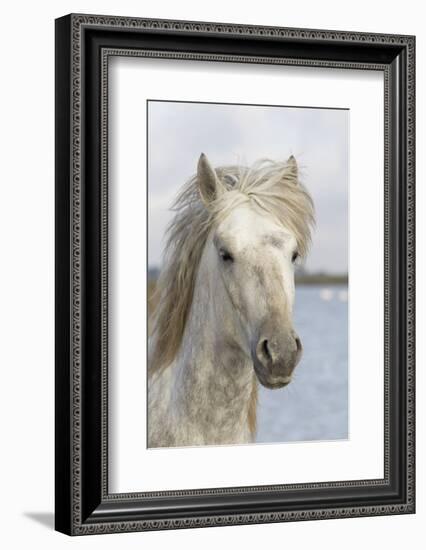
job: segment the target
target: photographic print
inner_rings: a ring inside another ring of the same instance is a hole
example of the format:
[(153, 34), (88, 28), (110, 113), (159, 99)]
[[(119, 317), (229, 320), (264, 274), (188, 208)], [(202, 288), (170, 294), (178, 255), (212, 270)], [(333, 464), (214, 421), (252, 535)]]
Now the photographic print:
[(147, 104), (148, 188), (148, 448), (323, 441), (348, 439), (348, 291), (349, 109), (148, 100)]

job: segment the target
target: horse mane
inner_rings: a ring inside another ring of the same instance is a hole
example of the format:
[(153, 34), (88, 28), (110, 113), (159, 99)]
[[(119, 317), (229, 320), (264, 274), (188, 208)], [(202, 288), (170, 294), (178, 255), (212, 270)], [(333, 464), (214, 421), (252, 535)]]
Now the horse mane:
[(252, 384), (252, 389), (249, 401), (247, 417), (247, 422), (250, 434), (253, 439), (254, 439), (256, 433), (257, 427), (257, 415), (258, 393), (258, 386), (257, 382)]
[(198, 268), (206, 241), (212, 228), (236, 206), (245, 202), (250, 202), (254, 208), (266, 211), (285, 227), (293, 232), (297, 242), (299, 255), (303, 258), (307, 253), (311, 238), (311, 228), (314, 224), (314, 209), (312, 200), (304, 186), (300, 183), (296, 164), (291, 162), (278, 162), (270, 160), (260, 160), (250, 167), (240, 166), (224, 166), (216, 168), (216, 173), (226, 191), (215, 199), (208, 207), (201, 201), (197, 181), (197, 176), (193, 176), (184, 186), (174, 202), (172, 209), (176, 214), (167, 229), (167, 240), (163, 268), (156, 287), (156, 296), (154, 301), (158, 304), (152, 318), (151, 351), (148, 369), (150, 375), (167, 367), (172, 363), (181, 345), (188, 316), (191, 307)]

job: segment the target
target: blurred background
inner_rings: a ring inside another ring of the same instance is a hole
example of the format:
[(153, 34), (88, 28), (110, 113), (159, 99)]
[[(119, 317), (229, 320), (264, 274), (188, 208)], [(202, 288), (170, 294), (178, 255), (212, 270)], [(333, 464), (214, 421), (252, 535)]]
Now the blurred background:
[[(249, 164), (261, 158), (284, 160), (293, 153), (299, 164), (301, 179), (314, 199), (317, 224), (313, 237), (312, 249), (304, 265), (298, 267), (296, 275), (296, 295), (294, 322), (304, 347), (303, 357), (295, 372), (294, 380), (289, 386), (280, 390), (269, 390), (260, 386), (257, 443), (346, 439), (348, 435), (348, 166), (349, 111), (340, 109), (305, 108), (153, 101), (148, 101), (148, 293), (151, 298), (162, 266), (165, 230), (173, 215), (170, 207), (181, 186), (195, 172), (199, 154), (204, 151), (213, 165), (234, 164)], [(152, 298), (149, 302), (149, 311), (156, 307)]]

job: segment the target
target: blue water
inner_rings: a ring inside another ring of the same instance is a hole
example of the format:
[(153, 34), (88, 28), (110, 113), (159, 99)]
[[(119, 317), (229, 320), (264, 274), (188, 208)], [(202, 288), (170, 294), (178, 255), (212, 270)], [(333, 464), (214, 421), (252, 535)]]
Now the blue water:
[(294, 315), (295, 327), (301, 338), (304, 350), (302, 359), (295, 371), (293, 381), (285, 388), (278, 390), (271, 390), (261, 387), (259, 397), (257, 442), (279, 442), (346, 439), (348, 435), (348, 318), (347, 287), (340, 286), (298, 286), (296, 290), (296, 299)]

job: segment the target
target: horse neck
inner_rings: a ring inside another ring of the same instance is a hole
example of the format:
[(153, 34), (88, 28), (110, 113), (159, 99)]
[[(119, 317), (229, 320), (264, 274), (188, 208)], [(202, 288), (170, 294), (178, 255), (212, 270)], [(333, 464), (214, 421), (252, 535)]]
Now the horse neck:
[(212, 245), (208, 242), (200, 263), (196, 280), (191, 308), (179, 356), (175, 365), (175, 401), (191, 422), (204, 423), (203, 432), (217, 430), (217, 434), (209, 434), (217, 443), (226, 442), (237, 442), (244, 431), (250, 439), (250, 432), (254, 431), (255, 417), (255, 400), (257, 393), (257, 385), (252, 362), (237, 315), (232, 306), (212, 257)]

